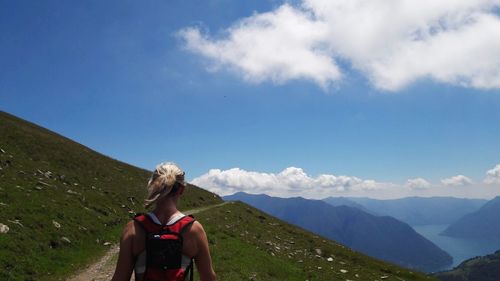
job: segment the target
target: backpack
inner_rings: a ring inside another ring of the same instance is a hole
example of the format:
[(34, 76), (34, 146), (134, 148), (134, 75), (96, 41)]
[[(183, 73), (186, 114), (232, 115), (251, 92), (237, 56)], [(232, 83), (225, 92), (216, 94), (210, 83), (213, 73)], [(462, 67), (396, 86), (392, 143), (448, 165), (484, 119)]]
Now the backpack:
[(146, 248), (146, 269), (144, 277), (144, 281), (178, 281), (185, 280), (187, 273), (190, 272), (190, 280), (193, 280), (193, 259), (187, 268), (182, 268), (182, 257), (183, 239), (182, 234), (188, 226), (192, 225), (195, 220), (193, 216), (186, 216), (182, 217), (174, 223), (170, 225), (157, 224), (147, 214), (138, 214), (134, 219), (144, 230), (146, 234), (145, 242)]

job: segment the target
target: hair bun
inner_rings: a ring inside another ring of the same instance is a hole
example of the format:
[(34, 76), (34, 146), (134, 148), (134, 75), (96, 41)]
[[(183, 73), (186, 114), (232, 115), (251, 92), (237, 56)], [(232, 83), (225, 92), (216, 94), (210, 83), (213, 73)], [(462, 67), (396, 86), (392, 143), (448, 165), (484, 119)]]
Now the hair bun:
[(164, 179), (164, 184), (166, 187), (167, 188), (173, 187), (174, 183), (175, 185), (176, 179), (175, 175), (169, 174), (166, 175), (163, 175)]
[(148, 183), (148, 195), (145, 201), (145, 206), (148, 207), (157, 202), (159, 198), (163, 197), (169, 194), (172, 190), (176, 182), (178, 182), (184, 185), (184, 173), (175, 163), (169, 162), (158, 164)]

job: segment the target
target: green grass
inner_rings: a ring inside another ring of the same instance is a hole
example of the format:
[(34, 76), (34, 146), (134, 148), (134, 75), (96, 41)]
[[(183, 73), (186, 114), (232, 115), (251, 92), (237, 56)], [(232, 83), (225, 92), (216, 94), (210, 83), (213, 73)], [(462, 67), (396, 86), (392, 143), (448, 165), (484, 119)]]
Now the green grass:
[[(0, 147), (4, 152), (0, 152), (0, 223), (7, 225), (11, 229), (7, 234), (0, 234), (0, 280), (55, 280), (62, 279), (96, 258), (108, 249), (104, 242), (117, 242), (123, 225), (134, 213), (144, 211), (142, 204), (146, 192), (145, 187), (151, 172), (106, 157), (68, 139), (0, 111)], [(190, 185), (183, 197), (181, 209), (192, 209), (222, 202), (218, 196)], [(65, 242), (66, 238), (72, 243)]]
[[(416, 272), (377, 260), (356, 252), (336, 243), (281, 221), (240, 202), (236, 202), (213, 208), (196, 214), (196, 218), (203, 224), (208, 236), (215, 270), (220, 280), (354, 280), (436, 280), (421, 273)], [(327, 260), (332, 257), (332, 261)]]

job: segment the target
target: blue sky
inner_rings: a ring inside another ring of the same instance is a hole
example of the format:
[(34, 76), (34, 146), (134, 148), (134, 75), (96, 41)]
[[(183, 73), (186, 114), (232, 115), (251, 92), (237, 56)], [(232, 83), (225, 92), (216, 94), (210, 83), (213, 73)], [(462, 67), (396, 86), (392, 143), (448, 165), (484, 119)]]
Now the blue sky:
[[(498, 30), (498, 5), (493, 1), (461, 7), (456, 3), (442, 8), (444, 13), (465, 11), (474, 17), (489, 43), (472, 38), (478, 43), (467, 48), (452, 43), (476, 26), (453, 22), (437, 29), (429, 18), (430, 34), (424, 34), (416, 46), (402, 40), (398, 30), (371, 40), (355, 22), (350, 33), (341, 33), (337, 27), (348, 22), (330, 21), (329, 14), (320, 14), (315, 6), (322, 1), (258, 1), (92, 1), (78, 2), (56, 1), (0, 1), (0, 109), (48, 128), (114, 158), (148, 169), (165, 160), (175, 161), (185, 169), (190, 180), (222, 194), (232, 191), (263, 192), (285, 196), (347, 195), (381, 197), (416, 195), (447, 195), (473, 197), (491, 197), (500, 193), (500, 176), (495, 169), (500, 159), (500, 83), (491, 73), (500, 73), (498, 34), (490, 36), (488, 30)], [(278, 65), (269, 64), (273, 59), (265, 49), (258, 56), (263, 59), (262, 66), (239, 64), (248, 56), (252, 57), (262, 45), (241, 45), (231, 36), (239, 32), (252, 39), (262, 35), (254, 30), (275, 24), (278, 40), (268, 37), (270, 47), (296, 51), (305, 57), (281, 58)], [(357, 178), (353, 184), (326, 184), (320, 193), (311, 186), (322, 174)], [(290, 36), (281, 38), (280, 28), (295, 20), (303, 20), (319, 32), (292, 32)], [(441, 180), (462, 174), (470, 181), (460, 185), (460, 189), (444, 189)], [(277, 186), (288, 185), (286, 189), (252, 188), (267, 176), (273, 176)], [(376, 186), (395, 186), (391, 191), (383, 192), (375, 188), (352, 188), (374, 180)], [(283, 173), (290, 167), (300, 168), (290, 185)], [(359, 1), (359, 9), (348, 13), (363, 15), (365, 1)], [(412, 189), (411, 179), (426, 180), (422, 186)], [(408, 47), (402, 51), (386, 51), (390, 45)], [(373, 49), (365, 50), (359, 42), (368, 42)], [(451, 44), (443, 51), (434, 43)], [(407, 24), (420, 33), (428, 29)], [(308, 179), (303, 188), (296, 187), (304, 177)], [(467, 59), (463, 61), (452, 58), (455, 53)], [(384, 1), (375, 1), (373, 5), (385, 6)], [(485, 184), (488, 170), (492, 180)], [(191, 30), (192, 38), (181, 32)], [(436, 39), (435, 34), (447, 35)]]

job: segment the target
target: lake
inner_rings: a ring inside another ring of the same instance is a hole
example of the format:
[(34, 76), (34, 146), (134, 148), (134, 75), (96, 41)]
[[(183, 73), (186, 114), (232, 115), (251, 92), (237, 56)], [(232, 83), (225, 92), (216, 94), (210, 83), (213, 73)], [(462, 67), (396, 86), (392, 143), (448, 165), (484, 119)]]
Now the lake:
[(453, 264), (440, 270), (448, 270), (458, 265), (465, 260), (470, 258), (494, 253), (496, 250), (500, 250), (500, 239), (492, 240), (471, 239), (457, 238), (439, 235), (443, 231), (445, 230), (448, 225), (423, 225), (421, 226), (412, 226), (416, 231), (423, 236), (451, 255), (453, 258)]

